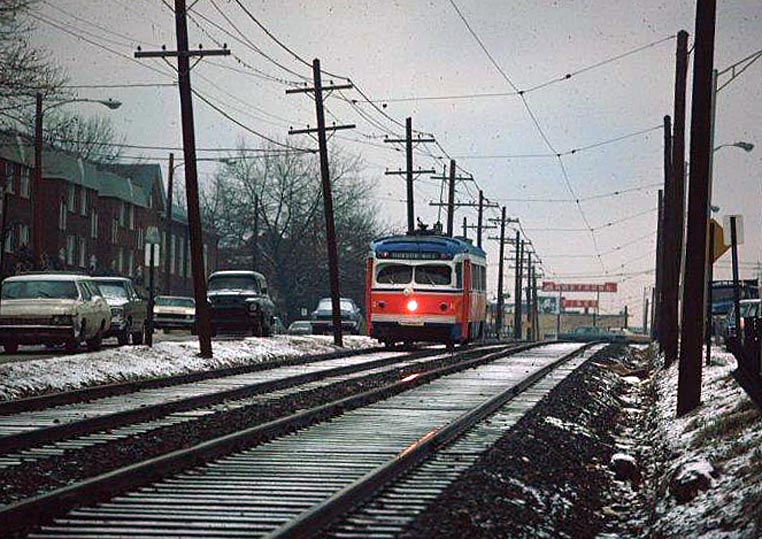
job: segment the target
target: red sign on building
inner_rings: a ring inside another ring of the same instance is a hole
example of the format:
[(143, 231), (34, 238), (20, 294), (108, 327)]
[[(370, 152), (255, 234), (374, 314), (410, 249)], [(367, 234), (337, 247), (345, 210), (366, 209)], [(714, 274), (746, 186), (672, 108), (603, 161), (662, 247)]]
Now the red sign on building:
[(558, 283), (550, 281), (543, 281), (542, 286), (542, 291), (547, 292), (588, 292), (611, 293), (616, 293), (618, 289), (617, 283), (613, 282), (601, 283)]
[(573, 308), (592, 309), (597, 309), (598, 305), (598, 300), (588, 300), (572, 299), (562, 298), (562, 308), (565, 309)]

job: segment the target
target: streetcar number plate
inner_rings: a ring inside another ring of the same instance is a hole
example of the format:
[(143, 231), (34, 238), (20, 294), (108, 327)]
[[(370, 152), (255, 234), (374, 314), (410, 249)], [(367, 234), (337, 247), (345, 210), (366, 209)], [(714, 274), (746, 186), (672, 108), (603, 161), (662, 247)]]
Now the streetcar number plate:
[(421, 321), (413, 320), (411, 321), (400, 321), (400, 325), (411, 326), (423, 326), (425, 322)]

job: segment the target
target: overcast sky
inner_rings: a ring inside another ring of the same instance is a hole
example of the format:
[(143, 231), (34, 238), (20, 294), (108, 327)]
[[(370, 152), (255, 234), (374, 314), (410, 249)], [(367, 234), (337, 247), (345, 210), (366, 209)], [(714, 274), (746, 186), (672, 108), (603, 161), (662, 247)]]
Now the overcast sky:
[[(551, 279), (573, 282), (619, 281), (621, 293), (602, 298), (602, 311), (615, 313), (628, 303), (639, 326), (643, 288), (652, 285), (655, 246), (657, 185), (662, 182), (662, 131), (655, 130), (564, 157), (569, 186), (555, 157), (517, 157), (551, 152), (516, 95), (432, 100), (404, 100), (410, 98), (511, 92), (511, 87), (473, 37), (449, 0), (364, 1), (360, 0), (242, 0), (246, 7), (271, 33), (304, 59), (321, 58), (323, 70), (349, 77), (392, 118), (401, 123), (412, 115), (414, 128), (431, 133), (460, 166), (472, 174), (489, 199), (506, 205), (509, 216), (520, 218)], [(549, 1), (455, 0), (458, 7), (497, 64), (519, 89), (530, 88), (671, 36), (683, 28), (693, 35), (695, 6), (689, 1)], [(192, 46), (217, 47), (214, 40), (227, 43), (236, 56), (203, 60), (193, 71), (193, 86), (242, 123), (264, 135), (286, 141), (288, 126), (314, 125), (314, 110), (304, 95), (285, 96), (286, 82), (311, 76), (310, 69), (289, 55), (248, 18), (234, 0), (197, 0), (189, 26)], [(675, 39), (670, 39), (525, 95), (550, 144), (561, 153), (661, 125), (664, 114), (672, 114)], [(68, 71), (71, 85), (168, 84), (170, 68), (160, 60), (131, 60), (134, 49), (175, 48), (173, 14), (160, 0), (41, 0), (35, 38)], [(713, 203), (721, 208), (719, 214), (744, 214), (747, 240), (741, 249), (742, 277), (752, 277), (760, 254), (762, 216), (762, 60), (721, 91), (717, 99), (716, 145), (743, 140), (759, 145), (753, 153), (726, 147), (716, 153)], [(358, 99), (362, 115), (335, 96), (326, 103), (337, 121), (358, 125), (333, 141), (347, 151), (365, 156), (365, 175), (376, 183), (375, 201), (390, 224), (405, 227), (404, 183), (402, 177), (384, 176), (384, 169), (404, 167), (404, 155), (381, 141), (386, 132), (404, 133), (353, 90), (344, 95)], [(113, 113), (79, 104), (82, 114), (109, 114), (130, 145), (176, 146), (181, 142), (178, 93), (172, 85), (131, 88), (77, 88), (79, 97), (116, 98), (125, 104)], [(762, 3), (757, 0), (719, 1), (715, 66), (720, 70), (762, 48)], [(234, 147), (242, 141), (255, 148), (262, 141), (196, 99), (196, 134), (199, 148)], [(416, 185), (416, 212), (426, 221), (435, 221), (438, 213), (427, 202), (439, 198), (439, 183), (424, 176)], [(443, 155), (435, 145), (419, 146), (415, 166), (441, 168), (443, 162), (424, 154)], [(458, 201), (474, 201), (474, 186), (459, 185)], [(126, 155), (166, 158), (166, 151), (126, 150)], [(729, 254), (716, 266), (719, 277), (729, 277)], [(465, 214), (474, 223), (475, 212), (460, 210), (455, 219), (458, 229)], [(488, 241), (489, 260), (496, 265), (497, 243)], [(238, 36), (231, 22), (246, 36), (245, 45), (214, 25)], [(214, 172), (214, 163), (201, 164), (203, 177)], [(495, 267), (491, 267), (490, 280), (495, 283)], [(584, 220), (596, 229), (593, 237)], [(583, 201), (577, 207), (572, 192)], [(598, 198), (625, 189), (626, 193)]]

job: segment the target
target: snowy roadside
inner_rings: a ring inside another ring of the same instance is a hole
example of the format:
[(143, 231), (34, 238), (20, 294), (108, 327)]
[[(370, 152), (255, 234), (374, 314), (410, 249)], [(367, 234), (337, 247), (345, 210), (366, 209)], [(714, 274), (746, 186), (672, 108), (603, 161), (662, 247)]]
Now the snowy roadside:
[(715, 348), (711, 364), (703, 368), (702, 406), (681, 418), (675, 418), (678, 369), (676, 363), (657, 375), (657, 432), (664, 442), (667, 451), (659, 497), (656, 504), (653, 530), (659, 537), (674, 537), (756, 539), (762, 537), (762, 415), (729, 373), (737, 367), (733, 355)]
[[(301, 336), (280, 335), (269, 338), (251, 338), (214, 342), (214, 357), (210, 359), (198, 358), (198, 341), (167, 341), (158, 343), (152, 348), (145, 346), (122, 347), (94, 352), (41, 360), (31, 360), (0, 365), (0, 400), (8, 400), (51, 392), (71, 390), (87, 386), (128, 381), (236, 366), (331, 352), (339, 349), (333, 345), (331, 336)], [(378, 345), (375, 340), (362, 336), (344, 336), (344, 344), (347, 349), (369, 348)]]

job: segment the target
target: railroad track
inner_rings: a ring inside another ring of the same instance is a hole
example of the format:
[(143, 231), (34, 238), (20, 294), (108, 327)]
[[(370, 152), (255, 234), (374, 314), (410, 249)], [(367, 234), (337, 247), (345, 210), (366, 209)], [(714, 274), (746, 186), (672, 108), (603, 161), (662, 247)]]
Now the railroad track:
[[(488, 351), (460, 364), (435, 369), (385, 387), (330, 403), (120, 470), (8, 507), (0, 513), (3, 530), (18, 530), (75, 506), (68, 515), (32, 533), (29, 537), (194, 537), (227, 537), (246, 536), (299, 537), (327, 526), (354, 506), (501, 407), (507, 401), (526, 392), (533, 384), (559, 376), (559, 368), (587, 346), (578, 344), (553, 344), (532, 349)], [(82, 506), (103, 502), (91, 508)]]

